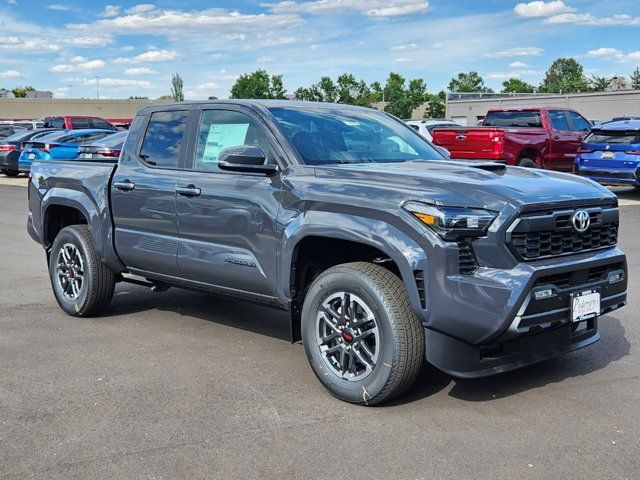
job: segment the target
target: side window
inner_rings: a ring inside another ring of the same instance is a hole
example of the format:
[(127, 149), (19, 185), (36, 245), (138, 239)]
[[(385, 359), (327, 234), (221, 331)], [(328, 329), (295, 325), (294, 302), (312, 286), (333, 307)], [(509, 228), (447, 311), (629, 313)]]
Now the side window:
[(91, 119), (91, 128), (112, 130), (113, 129), (112, 125), (102, 120), (98, 119)]
[(566, 111), (571, 121), (572, 125), (572, 130), (577, 131), (588, 131), (591, 129), (591, 125), (580, 115), (578, 113), (571, 111)]
[(89, 129), (90, 127), (89, 119), (85, 118), (76, 118), (72, 119), (71, 125), (73, 129)]
[(243, 113), (226, 110), (204, 110), (201, 116), (196, 144), (194, 170), (224, 172), (218, 168), (218, 161), (221, 151), (229, 147), (246, 145), (259, 147), (269, 158), (269, 142), (262, 128), (251, 118)]
[(553, 129), (557, 131), (570, 131), (570, 130), (565, 111), (559, 110), (553, 110), (548, 112), (549, 118), (551, 124)]
[(186, 128), (189, 111), (182, 110), (180, 111), (172, 111), (156, 112), (151, 115), (144, 137), (140, 152), (140, 156), (145, 162), (157, 167), (166, 168), (177, 168), (179, 164), (179, 154)]

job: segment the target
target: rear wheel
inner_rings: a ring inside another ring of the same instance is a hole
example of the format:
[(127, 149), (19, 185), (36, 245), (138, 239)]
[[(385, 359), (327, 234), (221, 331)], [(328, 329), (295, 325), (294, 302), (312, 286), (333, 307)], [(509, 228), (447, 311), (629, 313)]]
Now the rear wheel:
[(0, 172), (6, 176), (10, 177), (14, 177), (18, 176), (20, 172), (16, 170), (2, 169)]
[(329, 269), (317, 278), (310, 287), (305, 299), (302, 312), (302, 332), (306, 355), (314, 372), (322, 384), (335, 396), (347, 402), (371, 405), (387, 401), (400, 394), (413, 384), (420, 370), (425, 353), (424, 330), (412, 309), (403, 283), (398, 277), (386, 269), (370, 263), (357, 262), (340, 265)]
[(88, 225), (72, 225), (61, 230), (57, 236), (50, 251), (49, 264), (49, 270), (53, 291), (57, 301), (61, 308), (67, 313), (74, 316), (93, 316), (102, 313), (108, 306), (113, 296), (116, 278), (114, 273), (102, 263), (94, 249)]
[(537, 165), (534, 160), (527, 158), (522, 158), (521, 160), (520, 158), (518, 165), (522, 167), (533, 168), (537, 168)]

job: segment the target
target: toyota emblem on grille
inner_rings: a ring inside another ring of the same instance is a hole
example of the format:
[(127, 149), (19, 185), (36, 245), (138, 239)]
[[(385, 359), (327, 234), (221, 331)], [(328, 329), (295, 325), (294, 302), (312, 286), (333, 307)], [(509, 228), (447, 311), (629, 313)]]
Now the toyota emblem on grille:
[(578, 210), (573, 214), (572, 219), (572, 223), (576, 231), (580, 233), (584, 233), (589, 228), (590, 224), (590, 216), (588, 212), (584, 210)]

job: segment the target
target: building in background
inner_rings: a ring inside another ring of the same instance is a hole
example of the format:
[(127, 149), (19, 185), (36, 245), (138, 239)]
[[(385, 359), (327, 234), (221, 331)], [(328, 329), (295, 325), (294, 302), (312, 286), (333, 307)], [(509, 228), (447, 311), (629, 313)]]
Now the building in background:
[(573, 108), (589, 119), (607, 121), (615, 117), (640, 117), (640, 90), (612, 90), (614, 91), (573, 94), (468, 94), (458, 93), (448, 94), (446, 109), (446, 117), (463, 125), (473, 126), (483, 119), (489, 109), (528, 107), (535, 106)]

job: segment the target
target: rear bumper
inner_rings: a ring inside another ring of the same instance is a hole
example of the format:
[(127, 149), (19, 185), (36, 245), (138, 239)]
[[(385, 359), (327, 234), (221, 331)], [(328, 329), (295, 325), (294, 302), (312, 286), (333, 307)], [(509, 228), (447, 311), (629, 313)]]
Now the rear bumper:
[(637, 170), (619, 169), (621, 170), (610, 170), (586, 168), (578, 164), (577, 174), (595, 181), (601, 184), (606, 185), (639, 186), (640, 184), (640, 180)]

